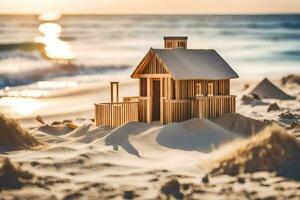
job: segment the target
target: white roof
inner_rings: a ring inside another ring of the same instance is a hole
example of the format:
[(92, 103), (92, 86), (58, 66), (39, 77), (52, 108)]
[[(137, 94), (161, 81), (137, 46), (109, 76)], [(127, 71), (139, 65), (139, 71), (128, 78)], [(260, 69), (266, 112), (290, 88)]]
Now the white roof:
[(166, 66), (175, 80), (186, 80), (197, 79), (214, 80), (229, 79), (238, 78), (239, 76), (219, 54), (214, 50), (185, 49), (153, 49), (161, 60)]

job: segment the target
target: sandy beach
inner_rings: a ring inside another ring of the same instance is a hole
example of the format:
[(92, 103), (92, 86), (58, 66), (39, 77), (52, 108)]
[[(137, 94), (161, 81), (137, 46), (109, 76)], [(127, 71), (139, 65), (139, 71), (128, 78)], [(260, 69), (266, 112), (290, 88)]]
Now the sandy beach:
[[(93, 121), (93, 104), (107, 99), (110, 88), (101, 86), (86, 86), (55, 97), (31, 99), (35, 105), (44, 105), (29, 112), (20, 112), (15, 107), (1, 104), (1, 112), (19, 120), (21, 126), (11, 125), (11, 138), (5, 138), (4, 133), (8, 125), (2, 125), (1, 135), (0, 188), (0, 199), (166, 199), (170, 198), (177, 199), (300, 199), (300, 175), (298, 170), (300, 166), (300, 130), (299, 125), (300, 117), (300, 88), (298, 84), (292, 83), (281, 84), (279, 79), (269, 79), (288, 94), (297, 98), (290, 100), (268, 99), (243, 98), (262, 80), (232, 80), (231, 94), (237, 94), (237, 113), (210, 120), (204, 119), (194, 119), (162, 126), (157, 123), (148, 124), (139, 122), (130, 122), (118, 128), (96, 127)], [(121, 86), (121, 96), (135, 96), (137, 89), (137, 82), (129, 82)], [(271, 104), (278, 104), (279, 109), (268, 110)], [(39, 115), (45, 124), (36, 121), (35, 116)], [(1, 123), (10, 124), (4, 116)], [(28, 102), (28, 97), (20, 99)]]

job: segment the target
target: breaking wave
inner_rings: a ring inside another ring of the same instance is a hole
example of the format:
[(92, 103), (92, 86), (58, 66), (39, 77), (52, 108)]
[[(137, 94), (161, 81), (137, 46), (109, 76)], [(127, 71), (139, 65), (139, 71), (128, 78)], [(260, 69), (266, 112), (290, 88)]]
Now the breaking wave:
[(130, 67), (126, 65), (108, 65), (82, 64), (62, 62), (63, 63), (55, 62), (50, 60), (45, 56), (43, 48), (43, 44), (26, 42), (25, 43), (5, 44), (0, 44), (0, 88), (30, 84), (39, 81), (55, 78), (67, 76), (88, 75), (96, 74), (100, 74), (113, 71), (124, 70)]

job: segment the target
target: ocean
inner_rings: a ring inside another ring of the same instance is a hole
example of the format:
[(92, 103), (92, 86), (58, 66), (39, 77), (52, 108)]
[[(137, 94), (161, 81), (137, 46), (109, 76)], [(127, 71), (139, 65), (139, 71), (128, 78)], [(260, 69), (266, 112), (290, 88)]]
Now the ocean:
[[(29, 89), (54, 90), (76, 86), (81, 83), (98, 82), (120, 79), (129, 79), (129, 75), (133, 68), (139, 63), (150, 47), (163, 48), (163, 36), (188, 36), (188, 48), (209, 49), (216, 49), (222, 56), (239, 74), (241, 78), (280, 77), (287, 74), (300, 72), (300, 15), (205, 15), (192, 15), (186, 16), (178, 15), (156, 16), (142, 15), (127, 16), (119, 15), (89, 15), (79, 16), (63, 15), (58, 19), (52, 21), (42, 20), (37, 15), (15, 16), (9, 16), (1, 15), (0, 20), (0, 87), (3, 95), (20, 95), (11, 91)], [(35, 92), (21, 95), (37, 96)]]

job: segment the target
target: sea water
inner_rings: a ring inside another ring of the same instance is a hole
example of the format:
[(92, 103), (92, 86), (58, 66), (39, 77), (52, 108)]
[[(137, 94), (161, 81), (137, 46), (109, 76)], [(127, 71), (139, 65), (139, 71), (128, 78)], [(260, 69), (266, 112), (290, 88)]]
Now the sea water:
[[(8, 16), (2, 15), (0, 19), (0, 86), (2, 95), (8, 94), (7, 91), (21, 90), (26, 89), (55, 90), (63, 88), (74, 87), (81, 83), (98, 82), (119, 79), (128, 79), (131, 72), (138, 64), (150, 48), (163, 48), (163, 36), (188, 36), (188, 48), (207, 49), (215, 49), (239, 74), (241, 78), (247, 78), (280, 77), (286, 74), (300, 72), (300, 15), (235, 15), (231, 16), (213, 15), (198, 15), (194, 16), (170, 15), (159, 16), (137, 15), (132, 16), (122, 15), (100, 15), (68, 16), (62, 15), (60, 19), (52, 21), (41, 21), (38, 16), (33, 15), (21, 16)], [(27, 93), (31, 97), (39, 94)]]

